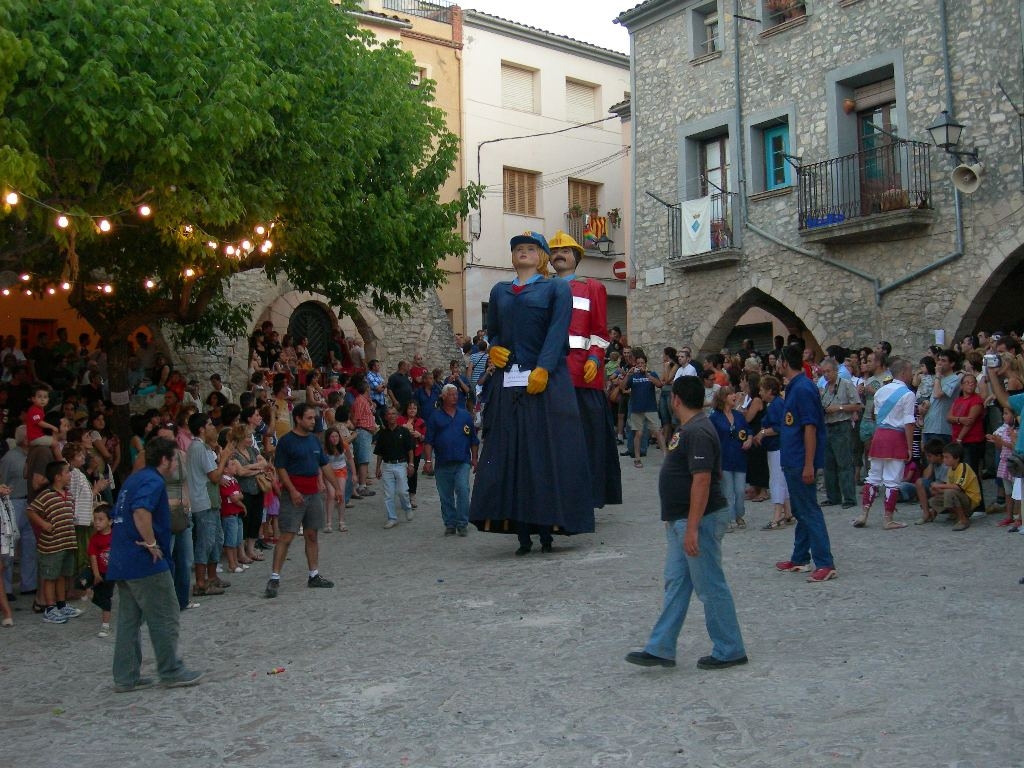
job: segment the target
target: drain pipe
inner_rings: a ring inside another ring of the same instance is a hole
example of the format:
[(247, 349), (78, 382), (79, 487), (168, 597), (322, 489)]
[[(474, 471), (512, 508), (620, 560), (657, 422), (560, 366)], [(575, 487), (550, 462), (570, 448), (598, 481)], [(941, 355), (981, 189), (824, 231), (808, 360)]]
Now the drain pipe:
[[(965, 245), (964, 224), (961, 194), (954, 185), (954, 205), (956, 242), (955, 251), (885, 286), (877, 288), (877, 296), (879, 304), (883, 295), (915, 279), (958, 259), (964, 255)], [(946, 109), (950, 115), (954, 115), (951, 66), (949, 52), (948, 37), (949, 33), (946, 0), (939, 0), (940, 31), (944, 70), (946, 101)]]

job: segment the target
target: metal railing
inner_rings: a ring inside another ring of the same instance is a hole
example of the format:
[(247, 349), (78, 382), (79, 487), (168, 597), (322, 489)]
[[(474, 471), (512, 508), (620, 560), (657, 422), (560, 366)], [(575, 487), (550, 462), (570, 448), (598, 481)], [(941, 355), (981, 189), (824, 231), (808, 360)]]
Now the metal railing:
[[(710, 242), (711, 247), (709, 252), (713, 252), (734, 247), (733, 228), (733, 213), (735, 209), (735, 193), (723, 193), (714, 194), (710, 196), (710, 204), (711, 208), (710, 225), (711, 229)], [(668, 225), (670, 244), (670, 258), (675, 259), (682, 257), (682, 230), (683, 224), (681, 207), (677, 205), (669, 208), (668, 215)]]
[(901, 139), (867, 150), (798, 167), (799, 214), (799, 230), (812, 229), (841, 223), (848, 220), (904, 209), (927, 209), (931, 207), (930, 154), (928, 144)]
[(448, 0), (383, 0), (383, 8), (432, 20), (447, 24), (451, 24), (451, 8), (455, 3)]

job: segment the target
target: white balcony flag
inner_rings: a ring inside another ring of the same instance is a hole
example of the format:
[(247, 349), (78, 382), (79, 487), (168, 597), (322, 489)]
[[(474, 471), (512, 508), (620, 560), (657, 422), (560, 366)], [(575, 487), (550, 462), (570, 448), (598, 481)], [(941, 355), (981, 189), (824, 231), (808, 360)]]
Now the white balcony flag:
[(711, 196), (700, 198), (680, 203), (681, 213), (681, 255), (688, 256), (712, 251), (711, 238)]

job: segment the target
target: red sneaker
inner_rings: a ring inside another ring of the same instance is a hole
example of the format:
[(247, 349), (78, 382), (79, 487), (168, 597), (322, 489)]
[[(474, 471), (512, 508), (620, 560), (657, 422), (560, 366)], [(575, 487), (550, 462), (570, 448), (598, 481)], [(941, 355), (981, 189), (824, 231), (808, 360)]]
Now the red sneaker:
[(775, 564), (777, 570), (785, 572), (795, 572), (799, 573), (812, 571), (809, 563), (801, 564), (796, 563), (786, 560), (788, 561), (780, 561)]
[(823, 567), (815, 570), (807, 580), (808, 583), (814, 583), (823, 582), (837, 578), (838, 574), (834, 567)]
[(997, 526), (1001, 527), (1010, 526), (1014, 524), (1015, 522), (1014, 518), (1010, 517), (1002, 520), (997, 523)]

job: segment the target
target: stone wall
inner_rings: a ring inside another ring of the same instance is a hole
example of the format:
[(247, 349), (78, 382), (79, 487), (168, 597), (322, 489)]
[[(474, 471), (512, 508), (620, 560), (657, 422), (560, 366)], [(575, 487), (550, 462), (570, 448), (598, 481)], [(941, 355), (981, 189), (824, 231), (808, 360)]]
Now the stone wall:
[[(265, 319), (271, 320), (283, 336), (292, 310), (305, 301), (319, 302), (329, 311), (336, 325), (340, 322), (344, 328), (354, 325), (369, 357), (381, 359), (384, 372), (392, 372), (400, 359), (411, 360), (414, 353), (423, 353), (426, 365), (447, 369), (448, 363), (456, 354), (453, 331), (436, 292), (430, 291), (425, 299), (413, 306), (405, 319), (380, 315), (371, 305), (363, 302), (358, 303), (358, 314), (345, 321), (322, 295), (298, 291), (282, 278), (276, 284), (266, 279), (260, 271), (238, 274), (231, 280), (228, 293), (231, 300), (238, 303), (249, 303), (254, 307), (250, 328), (255, 328)], [(205, 390), (210, 374), (221, 373), (235, 393), (245, 390), (247, 381), (248, 337), (234, 339), (223, 338), (210, 350), (190, 348), (172, 352), (176, 367), (198, 378)]]
[[(964, 198), (965, 255), (878, 298), (875, 283), (822, 261), (827, 258), (869, 274), (884, 287), (956, 250), (953, 186), (948, 175), (957, 162), (935, 147), (930, 152), (934, 223), (914, 232), (878, 235), (872, 243), (822, 245), (802, 242), (798, 230), (796, 176), (790, 190), (750, 196), (748, 161), (737, 142), (736, 125), (747, 144), (751, 115), (790, 114), (790, 152), (809, 164), (836, 156), (840, 102), (827, 86), (827, 74), (877, 57), (895, 62), (906, 124), (897, 128), (901, 137), (928, 142), (927, 130), (945, 104), (938, 3), (931, 0), (837, 2), (833, 0), (808, 1), (806, 18), (774, 34), (762, 35), (758, 24), (740, 21), (740, 52), (742, 123), (736, 118), (732, 24), (723, 24), (724, 53), (701, 63), (691, 62), (688, 15), (697, 3), (651, 1), (667, 15), (652, 22), (630, 21), (635, 61), (633, 106), (636, 199), (633, 250), (639, 280), (630, 300), (631, 341), (652, 348), (686, 342), (705, 352), (718, 350), (745, 306), (763, 306), (797, 329), (802, 325), (819, 345), (871, 343), (882, 337), (913, 356), (931, 342), (933, 329), (943, 329), (948, 339), (969, 332), (982, 307), (1006, 275), (1024, 259), (1024, 226), (1020, 135), (1017, 117), (995, 83), (1001, 81), (1014, 98), (1022, 99), (1021, 22), (1016, 4), (969, 0), (948, 4), (955, 115), (965, 126), (964, 145), (977, 146), (987, 170), (980, 190)], [(812, 253), (810, 257), (744, 228), (739, 262), (718, 268), (684, 272), (670, 266), (666, 208), (643, 193), (648, 190), (671, 202), (698, 196), (687, 193), (680, 127), (716, 115), (729, 124), (733, 189), (746, 191), (750, 223), (786, 244)], [(646, 270), (665, 265), (665, 283), (647, 286)], [(760, 17), (762, 3), (742, 2), (741, 13)]]

